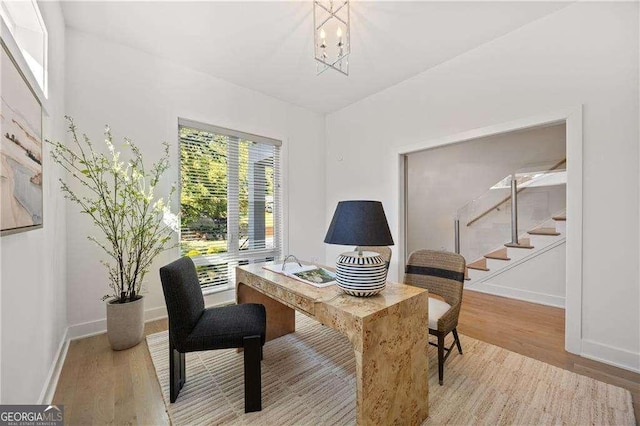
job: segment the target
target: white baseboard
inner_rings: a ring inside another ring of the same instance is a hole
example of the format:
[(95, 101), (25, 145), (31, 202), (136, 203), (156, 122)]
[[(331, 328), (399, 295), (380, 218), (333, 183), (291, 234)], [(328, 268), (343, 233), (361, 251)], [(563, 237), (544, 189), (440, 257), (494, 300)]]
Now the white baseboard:
[(582, 351), (581, 356), (627, 370), (640, 373), (640, 353), (636, 353), (623, 349), (603, 344), (587, 339), (582, 339)]
[[(107, 326), (106, 318), (73, 325), (68, 328), (68, 335), (69, 341), (101, 334), (106, 332)], [(144, 317), (145, 323), (166, 317), (167, 315), (166, 307), (162, 306), (148, 309), (144, 313)]]
[(565, 306), (565, 299), (564, 297), (518, 289), (491, 284), (486, 282), (484, 283), (475, 283), (467, 287), (465, 285), (465, 291), (473, 291), (505, 297), (550, 306), (564, 308)]
[[(68, 340), (74, 340), (105, 333), (107, 329), (106, 317), (98, 320), (72, 325), (68, 329)], [(220, 306), (235, 302), (235, 289), (226, 289), (228, 290), (208, 294), (204, 296), (206, 307)], [(153, 321), (167, 317), (166, 306), (162, 306), (150, 308), (145, 310), (144, 317), (145, 322)]]
[(101, 319), (103, 320), (92, 321), (69, 326), (68, 331), (68, 339), (73, 340), (81, 338), (88, 337), (99, 334), (102, 334), (106, 329), (106, 319)]
[[(153, 321), (167, 317), (167, 311), (165, 306), (160, 306), (162, 307), (157, 307), (149, 309), (145, 311), (144, 316), (145, 323), (148, 322)], [(105, 330), (106, 332), (106, 328), (105, 326)]]
[(59, 344), (57, 352), (48, 374), (39, 398), (39, 404), (50, 404), (53, 399), (62, 368), (68, 349), (69, 343), (68, 334), (69, 328), (66, 328)]

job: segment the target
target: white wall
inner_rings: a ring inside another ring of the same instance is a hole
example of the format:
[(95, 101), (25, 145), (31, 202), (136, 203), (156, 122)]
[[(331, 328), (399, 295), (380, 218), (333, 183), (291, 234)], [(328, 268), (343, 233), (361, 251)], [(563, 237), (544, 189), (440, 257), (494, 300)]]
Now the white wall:
[[(638, 94), (638, 3), (578, 2), (333, 114), (327, 116), (327, 225), (338, 201), (357, 197), (382, 200), (397, 238), (398, 222), (394, 184), (394, 153), (399, 147), (465, 131), (533, 116), (583, 104), (583, 242), (582, 351), (584, 355), (633, 369), (640, 369), (640, 300), (638, 271), (638, 171)], [(327, 259), (333, 259), (342, 247), (327, 246)]]
[[(43, 156), (44, 180), (44, 225), (42, 229), (2, 237), (0, 294), (1, 312), (1, 404), (38, 403), (43, 396), (66, 331), (66, 271), (65, 204), (59, 190), (58, 178), (60, 174), (50, 159), (48, 147), (45, 143)], [(65, 27), (59, 3), (41, 2), (39, 4), (49, 35), (49, 98), (42, 103), (47, 111), (43, 121), (43, 137), (49, 139), (61, 140), (65, 137), (64, 120), (64, 95)]]
[[(498, 181), (528, 165), (537, 166), (537, 170), (546, 170), (566, 157), (566, 143), (565, 124), (552, 126), (492, 136), (409, 154), (407, 165), (407, 253), (419, 249), (454, 250), (454, 219), (456, 212), (468, 203), (486, 194)], [(496, 239), (490, 250), (510, 240), (502, 240), (502, 233), (495, 232), (496, 211), (470, 228), (466, 226), (468, 220), (478, 215), (510, 193), (509, 189), (492, 191), (488, 205), (482, 205), (475, 209), (464, 209), (462, 219), (461, 228), (465, 236), (480, 237), (484, 230), (497, 233)], [(524, 224), (532, 214), (524, 199), (519, 209)], [(462, 249), (462, 253), (470, 263), (485, 253)], [(547, 220), (565, 205), (563, 199), (560, 205), (549, 204), (549, 214), (542, 220)], [(559, 192), (557, 187), (544, 187), (542, 193)], [(501, 210), (509, 216), (509, 203)], [(468, 241), (462, 241), (462, 247), (469, 247)], [(522, 198), (527, 198), (528, 190), (522, 193)], [(544, 196), (543, 201), (553, 199)]]
[[(285, 203), (288, 207), (288, 252), (307, 260), (323, 259), (325, 172), (324, 117), (301, 108), (189, 69), (185, 65), (173, 63), (125, 46), (106, 41), (90, 34), (67, 29), (67, 107), (81, 131), (88, 133), (94, 142), (102, 141), (104, 125), (108, 123), (117, 138), (130, 137), (139, 145), (148, 162), (157, 159), (161, 141), (172, 143), (172, 165), (164, 185), (179, 181), (177, 132), (178, 117), (189, 119), (282, 140), (285, 178)], [(88, 220), (80, 215), (71, 204), (68, 208), (68, 318), (72, 336), (105, 330), (105, 308), (100, 299), (108, 290), (106, 272), (98, 261), (104, 257), (100, 250), (85, 239), (87, 235), (96, 232)], [(145, 307), (149, 319), (163, 314), (165, 305), (157, 269), (180, 255), (176, 249), (159, 256), (147, 277)], [(208, 301), (234, 300), (233, 292), (211, 296)]]

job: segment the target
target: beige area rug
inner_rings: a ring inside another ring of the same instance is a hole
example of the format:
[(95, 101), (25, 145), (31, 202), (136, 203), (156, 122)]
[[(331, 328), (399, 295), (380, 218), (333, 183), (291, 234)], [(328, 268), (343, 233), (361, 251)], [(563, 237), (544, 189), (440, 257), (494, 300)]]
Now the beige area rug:
[[(208, 424), (314, 425), (355, 423), (355, 360), (349, 341), (340, 334), (302, 315), (296, 314), (297, 331), (265, 344), (262, 371), (263, 411), (256, 413), (244, 414), (243, 355), (232, 349), (187, 354), (187, 381), (176, 403), (169, 404), (168, 333), (162, 332), (148, 336), (147, 340), (169, 416), (174, 425)], [(635, 425), (630, 392), (624, 389), (588, 378), (471, 338), (461, 335), (464, 355), (453, 353), (446, 363), (444, 386), (438, 386), (436, 348), (429, 346), (430, 368), (429, 383), (430, 415), (425, 424), (567, 424), (580, 425), (600, 424)]]

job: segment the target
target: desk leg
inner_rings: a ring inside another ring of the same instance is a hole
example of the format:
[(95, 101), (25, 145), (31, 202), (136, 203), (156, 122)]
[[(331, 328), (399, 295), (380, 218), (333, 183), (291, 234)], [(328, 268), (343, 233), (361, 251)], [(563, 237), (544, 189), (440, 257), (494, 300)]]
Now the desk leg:
[(295, 331), (295, 310), (285, 305), (242, 283), (238, 283), (236, 287), (237, 297), (237, 303), (259, 303), (265, 305), (267, 319), (266, 340), (268, 341)]
[(396, 306), (384, 316), (374, 315), (363, 320), (361, 352), (355, 344), (357, 400), (357, 425), (405, 424), (419, 425), (428, 417), (428, 355), (427, 302), (418, 297)]

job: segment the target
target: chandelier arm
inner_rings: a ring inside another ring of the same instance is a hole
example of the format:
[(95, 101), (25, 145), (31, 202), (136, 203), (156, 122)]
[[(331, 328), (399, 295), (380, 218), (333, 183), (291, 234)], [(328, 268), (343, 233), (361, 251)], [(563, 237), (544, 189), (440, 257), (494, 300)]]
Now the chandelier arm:
[[(331, 11), (324, 6), (323, 4), (318, 1), (315, 1), (314, 3), (323, 9), (328, 13), (335, 16), (335, 14), (339, 12), (342, 8), (348, 4), (348, 1), (346, 1), (341, 5), (334, 11)], [(338, 18), (337, 15), (336, 18)]]
[(318, 30), (331, 19), (333, 18), (336, 19), (342, 23), (346, 26), (348, 26), (347, 22), (345, 21), (341, 18), (337, 16), (329, 16), (320, 24), (316, 27), (316, 30)]
[[(348, 76), (348, 73), (341, 69), (333, 65), (338, 62), (339, 62), (339, 60), (335, 62), (332, 64), (328, 63), (316, 58), (316, 62), (317, 61), (324, 65), (326, 68), (318, 73), (319, 74), (323, 73), (325, 71), (330, 68), (343, 74), (347, 76)], [(342, 58), (342, 59), (346, 59), (346, 56)]]

